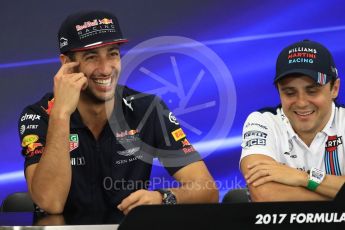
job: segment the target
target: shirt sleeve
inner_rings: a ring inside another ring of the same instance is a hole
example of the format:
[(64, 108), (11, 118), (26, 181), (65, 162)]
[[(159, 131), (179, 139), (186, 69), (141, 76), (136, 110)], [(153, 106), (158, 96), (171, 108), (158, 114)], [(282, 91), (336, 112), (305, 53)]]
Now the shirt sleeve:
[(242, 149), (241, 160), (245, 157), (249, 155), (256, 154), (262, 154), (271, 157), (277, 161), (277, 157), (276, 155), (277, 151), (276, 146), (276, 139), (272, 125), (269, 124), (270, 118), (259, 112), (252, 112), (248, 117), (243, 127), (242, 139), (242, 143), (241, 145)]
[(162, 163), (169, 173), (171, 176), (180, 169), (189, 164), (198, 161), (202, 159), (200, 155), (189, 141), (178, 120), (168, 108), (164, 102), (157, 97), (155, 98), (157, 105), (156, 103), (157, 112), (154, 118), (155, 140), (156, 151), (156, 155), (161, 163)]
[(33, 164), (38, 163), (40, 159), (43, 152), (46, 141), (46, 137), (48, 125), (48, 121), (46, 116), (37, 109), (29, 107), (24, 109), (19, 119), (18, 127), (20, 140), (22, 149), (21, 148), (21, 152), (25, 159), (24, 166), (25, 170), (29, 165)]

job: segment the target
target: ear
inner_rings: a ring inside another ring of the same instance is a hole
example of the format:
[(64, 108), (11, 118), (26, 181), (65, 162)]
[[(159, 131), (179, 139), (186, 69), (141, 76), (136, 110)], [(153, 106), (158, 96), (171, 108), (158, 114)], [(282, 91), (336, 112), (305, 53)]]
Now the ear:
[(70, 61), (69, 57), (63, 54), (60, 54), (59, 58), (62, 65), (63, 64), (70, 62)]
[(339, 92), (340, 86), (340, 79), (338, 78), (334, 83), (333, 88), (331, 90), (332, 97), (333, 99), (337, 98)]

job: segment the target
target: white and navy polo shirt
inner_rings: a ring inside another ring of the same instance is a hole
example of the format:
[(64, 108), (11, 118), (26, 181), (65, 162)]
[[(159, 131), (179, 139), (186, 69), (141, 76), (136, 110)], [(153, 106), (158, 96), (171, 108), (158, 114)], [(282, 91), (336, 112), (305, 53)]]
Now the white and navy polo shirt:
[(327, 174), (336, 175), (345, 175), (345, 147), (343, 143), (343, 137), (345, 134), (345, 108), (340, 106), (336, 106), (333, 102), (332, 107), (332, 113), (330, 119), (322, 131), (316, 135), (310, 146), (307, 146), (294, 131), (287, 117), (285, 116), (281, 107), (270, 109), (265, 109), (251, 113), (248, 117), (243, 128), (241, 161), (245, 157), (252, 154), (262, 154), (271, 157), (276, 161), (301, 170), (307, 171), (314, 167), (325, 170)]

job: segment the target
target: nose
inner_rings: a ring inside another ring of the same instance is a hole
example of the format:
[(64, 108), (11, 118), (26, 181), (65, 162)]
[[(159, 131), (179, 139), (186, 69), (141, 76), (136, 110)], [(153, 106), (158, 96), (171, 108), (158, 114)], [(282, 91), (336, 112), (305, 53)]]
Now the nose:
[(300, 92), (302, 93), (298, 93), (296, 101), (296, 105), (300, 107), (304, 107), (308, 105), (309, 103), (308, 99), (308, 95), (305, 95), (307, 94)]
[(108, 76), (112, 74), (114, 70), (114, 67), (111, 61), (106, 58), (100, 58), (98, 65), (98, 66), (97, 70), (98, 74), (106, 76)]

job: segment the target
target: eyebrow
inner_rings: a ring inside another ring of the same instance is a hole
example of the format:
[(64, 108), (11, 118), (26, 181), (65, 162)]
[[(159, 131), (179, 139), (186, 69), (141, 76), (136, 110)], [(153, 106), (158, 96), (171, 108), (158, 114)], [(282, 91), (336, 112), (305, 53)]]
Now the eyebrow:
[[(82, 57), (84, 57), (90, 54), (97, 54), (98, 52), (94, 50), (96, 49), (90, 49), (92, 50), (87, 50), (83, 52)], [(108, 48), (107, 51), (108, 52), (115, 51), (113, 50), (119, 51), (119, 47), (114, 45), (114, 46)]]
[(110, 51), (117, 50), (115, 51), (120, 51), (120, 49), (118, 45), (114, 44), (114, 45), (108, 48), (107, 50), (108, 52)]
[(97, 52), (93, 50), (86, 50), (88, 51), (84, 51), (82, 54), (82, 57), (84, 57), (90, 54), (97, 54)]
[[(315, 84), (306, 85), (308, 86), (304, 87), (305, 89), (320, 88), (323, 86), (317, 83), (313, 83)], [(284, 91), (289, 90), (293, 90), (297, 88), (295, 87), (285, 86), (287, 87), (282, 87), (281, 90)]]
[(282, 91), (291, 90), (295, 89), (295, 87), (282, 87), (281, 89)]
[(307, 89), (314, 88), (320, 88), (324, 86), (322, 85), (317, 83), (313, 83), (315, 84), (309, 85), (306, 87)]

